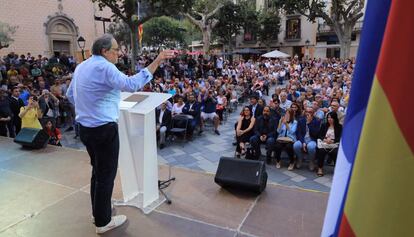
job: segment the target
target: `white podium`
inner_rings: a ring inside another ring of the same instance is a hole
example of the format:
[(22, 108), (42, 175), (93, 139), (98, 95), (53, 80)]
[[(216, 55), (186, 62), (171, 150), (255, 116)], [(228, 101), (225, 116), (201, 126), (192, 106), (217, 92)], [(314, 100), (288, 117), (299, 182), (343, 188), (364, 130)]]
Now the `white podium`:
[(149, 213), (165, 201), (165, 198), (159, 196), (158, 185), (158, 164), (156, 142), (155, 108), (171, 97), (170, 94), (142, 92), (131, 93), (122, 92), (121, 97), (119, 123), (120, 151), (119, 158), (119, 163), (122, 187), (123, 195), (123, 200), (114, 202), (115, 205), (124, 205), (133, 206), (141, 209), (145, 214)]

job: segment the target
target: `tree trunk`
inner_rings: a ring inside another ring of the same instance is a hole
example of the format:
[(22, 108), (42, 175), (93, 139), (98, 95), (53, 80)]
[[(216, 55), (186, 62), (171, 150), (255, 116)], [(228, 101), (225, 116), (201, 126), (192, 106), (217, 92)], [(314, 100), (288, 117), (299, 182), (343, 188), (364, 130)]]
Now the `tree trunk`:
[(204, 27), (202, 31), (203, 39), (203, 50), (206, 56), (208, 54), (210, 47), (211, 33), (211, 29), (207, 27), (205, 27), (205, 29)]
[(137, 58), (139, 52), (138, 37), (138, 25), (133, 23), (130, 25), (131, 31), (131, 47), (132, 51), (131, 60), (131, 67), (132, 73), (135, 73), (136, 58)]
[(352, 32), (353, 26), (348, 25), (344, 25), (343, 35), (337, 34), (340, 45), (340, 55), (341, 59), (349, 59), (350, 57), (351, 45), (352, 39)]

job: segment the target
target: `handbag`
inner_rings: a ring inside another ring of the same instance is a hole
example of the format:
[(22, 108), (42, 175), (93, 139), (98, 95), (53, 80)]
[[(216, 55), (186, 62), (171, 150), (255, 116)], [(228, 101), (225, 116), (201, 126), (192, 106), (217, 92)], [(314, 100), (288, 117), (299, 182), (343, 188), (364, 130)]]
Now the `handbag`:
[(224, 106), (220, 104), (217, 104), (216, 106), (216, 110), (224, 110)]
[(291, 138), (287, 136), (287, 130), (285, 130), (285, 134), (283, 135), (286, 135), (282, 137), (278, 137), (276, 141), (280, 143), (284, 143), (285, 144), (290, 143), (294, 143), (294, 140)]
[(339, 147), (339, 143), (335, 143), (329, 144), (326, 143), (322, 140), (321, 139), (317, 139), (317, 147), (320, 149), (334, 149)]
[(277, 138), (277, 142), (282, 143), (292, 143), (294, 142), (292, 138), (285, 136), (287, 137), (279, 137)]

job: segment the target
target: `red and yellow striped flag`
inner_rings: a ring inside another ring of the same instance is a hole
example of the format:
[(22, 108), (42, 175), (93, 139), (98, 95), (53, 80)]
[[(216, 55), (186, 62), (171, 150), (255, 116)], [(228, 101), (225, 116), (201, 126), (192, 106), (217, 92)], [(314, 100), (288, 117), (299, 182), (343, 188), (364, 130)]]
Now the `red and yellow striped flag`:
[(141, 23), (138, 28), (138, 36), (140, 48), (142, 48), (142, 44), (143, 32), (143, 26)]

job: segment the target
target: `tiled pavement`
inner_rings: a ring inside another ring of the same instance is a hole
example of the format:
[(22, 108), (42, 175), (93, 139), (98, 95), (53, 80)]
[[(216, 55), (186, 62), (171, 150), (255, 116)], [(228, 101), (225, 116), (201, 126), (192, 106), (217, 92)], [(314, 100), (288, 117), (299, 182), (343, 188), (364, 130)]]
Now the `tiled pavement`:
[[(220, 136), (214, 134), (212, 126), (206, 127), (204, 132), (199, 136), (195, 136), (193, 141), (183, 142), (179, 141), (170, 143), (163, 149), (158, 151), (159, 162), (165, 164), (197, 170), (205, 171), (211, 173), (215, 173), (219, 160), (221, 156), (234, 157), (235, 146), (232, 145), (234, 134), (234, 124), (238, 117), (241, 106), (239, 106), (238, 111), (229, 114), (228, 120), (219, 127)], [(272, 182), (283, 185), (320, 191), (329, 192), (332, 183), (333, 167), (325, 166), (325, 177), (317, 177), (315, 173), (308, 170), (306, 164), (303, 164), (301, 169), (296, 169), (292, 171), (287, 170), (288, 160), (284, 159), (284, 163), (281, 169), (277, 169), (273, 166), (267, 166), (267, 170), (270, 182)], [(73, 139), (74, 135), (73, 131), (69, 132), (63, 132), (62, 145), (68, 147), (85, 150), (79, 139)]]

